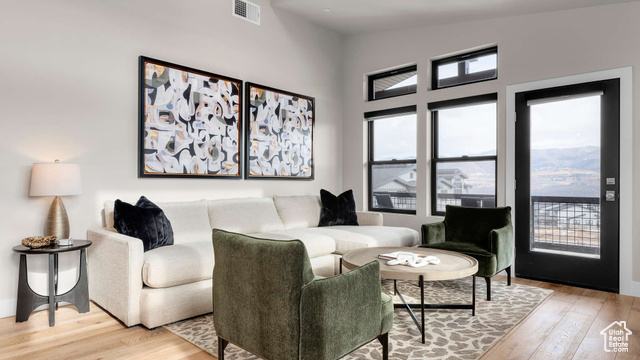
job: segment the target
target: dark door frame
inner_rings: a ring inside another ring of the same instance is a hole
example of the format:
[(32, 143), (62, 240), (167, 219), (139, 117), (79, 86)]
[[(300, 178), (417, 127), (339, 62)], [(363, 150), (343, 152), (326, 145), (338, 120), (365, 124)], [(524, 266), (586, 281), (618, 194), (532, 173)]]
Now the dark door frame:
[[(517, 276), (617, 292), (619, 291), (620, 266), (619, 219), (619, 198), (614, 202), (606, 202), (604, 194), (606, 190), (615, 190), (618, 197), (620, 178), (619, 173), (620, 149), (619, 145), (620, 133), (620, 79), (614, 79), (521, 92), (515, 94), (516, 125), (515, 129), (516, 137), (515, 171), (516, 179), (515, 201), (516, 211), (515, 225), (516, 229), (516, 252), (515, 271)], [(603, 119), (614, 118), (618, 121), (601, 125), (601, 144), (603, 151), (601, 158), (601, 212), (604, 216), (601, 220), (601, 243), (610, 237), (606, 246), (601, 246), (600, 259), (594, 259), (553, 254), (533, 252), (529, 250), (530, 231), (530, 130), (529, 107), (526, 101), (540, 99), (575, 95), (603, 90), (601, 110)], [(616, 177), (616, 186), (606, 185), (606, 177)]]

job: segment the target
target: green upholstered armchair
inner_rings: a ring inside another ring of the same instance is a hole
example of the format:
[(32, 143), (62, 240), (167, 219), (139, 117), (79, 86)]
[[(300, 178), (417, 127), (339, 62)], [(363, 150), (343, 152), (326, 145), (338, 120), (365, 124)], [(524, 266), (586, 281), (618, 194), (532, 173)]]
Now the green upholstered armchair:
[(286, 241), (265, 240), (214, 229), (213, 236), (215, 263), (213, 274), (214, 325), (218, 336), (218, 359), (224, 360), (224, 349), (230, 342), (262, 358), (271, 360), (310, 359), (337, 359), (377, 338), (382, 343), (384, 359), (388, 359), (388, 336), (393, 320), (393, 304), (389, 296), (381, 292), (379, 263), (374, 261), (347, 273), (327, 278), (314, 277), (305, 245), (298, 240)]
[(422, 247), (426, 247), (459, 252), (474, 257), (478, 262), (479, 269), (476, 275), (485, 278), (487, 285), (487, 300), (491, 300), (491, 277), (504, 269), (507, 274), (507, 284), (511, 286), (511, 267), (514, 257), (514, 243), (513, 228), (511, 222), (511, 207), (486, 208), (464, 207), (447, 205), (446, 209), (445, 218), (443, 222), (422, 225)]

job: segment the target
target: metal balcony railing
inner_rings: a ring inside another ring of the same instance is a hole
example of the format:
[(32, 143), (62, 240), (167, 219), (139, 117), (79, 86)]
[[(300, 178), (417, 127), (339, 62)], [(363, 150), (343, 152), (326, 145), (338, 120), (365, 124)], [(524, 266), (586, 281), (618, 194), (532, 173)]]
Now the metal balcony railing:
[(495, 197), (494, 195), (480, 194), (459, 194), (441, 193), (437, 193), (437, 211), (444, 212), (446, 211), (446, 205), (466, 206), (477, 207), (496, 207)]
[(402, 192), (395, 192), (375, 191), (373, 194), (373, 204), (375, 208), (397, 209), (404, 210), (416, 210), (416, 193)]
[[(444, 212), (447, 205), (469, 206), (480, 207), (495, 207), (495, 196), (482, 194), (438, 194), (437, 203), (437, 210)], [(375, 191), (373, 194), (373, 203), (374, 207), (379, 208), (406, 209), (416, 210), (416, 194), (407, 192)]]
[(565, 197), (531, 196), (531, 249), (553, 250), (583, 254), (600, 255), (600, 199), (596, 197)]

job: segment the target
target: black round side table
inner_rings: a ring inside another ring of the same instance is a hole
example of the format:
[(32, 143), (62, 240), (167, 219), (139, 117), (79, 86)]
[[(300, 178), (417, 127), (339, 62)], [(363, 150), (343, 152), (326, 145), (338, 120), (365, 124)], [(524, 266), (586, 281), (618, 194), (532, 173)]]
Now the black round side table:
[[(55, 310), (57, 310), (58, 303), (63, 301), (71, 303), (75, 305), (79, 313), (84, 313), (89, 312), (89, 302), (87, 268), (86, 257), (86, 249), (93, 243), (88, 240), (74, 240), (72, 245), (67, 246), (54, 244), (47, 247), (37, 248), (31, 248), (20, 245), (13, 247), (13, 251), (20, 253), (20, 264), (18, 286), (18, 292), (16, 316), (16, 322), (22, 322), (27, 321), (31, 313), (38, 307), (45, 304), (49, 304), (49, 327), (55, 326)], [(80, 256), (79, 279), (73, 288), (69, 291), (63, 294), (57, 295), (58, 281), (58, 254), (64, 252), (77, 251), (80, 250)], [(27, 255), (34, 255), (37, 254), (48, 254), (48, 283), (49, 295), (45, 296), (35, 293), (28, 284)]]

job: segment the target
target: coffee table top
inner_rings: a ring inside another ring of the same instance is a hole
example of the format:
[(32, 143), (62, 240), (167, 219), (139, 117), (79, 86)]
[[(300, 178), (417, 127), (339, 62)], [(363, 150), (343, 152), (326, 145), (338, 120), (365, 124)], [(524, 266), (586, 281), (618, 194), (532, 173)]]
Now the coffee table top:
[[(410, 247), (372, 247), (368, 248), (357, 249), (346, 252), (343, 256), (342, 264), (346, 268), (350, 270), (375, 260), (379, 260), (381, 278), (385, 279), (408, 280), (418, 280), (421, 274), (426, 281), (452, 280), (474, 275), (478, 270), (478, 265), (477, 260), (469, 256), (463, 254), (450, 251), (426, 248)], [(386, 264), (387, 260), (378, 259), (378, 255), (395, 252), (398, 251), (411, 252), (426, 255), (432, 255), (437, 257), (441, 260), (440, 264), (414, 268), (409, 266), (401, 265), (390, 266)]]

